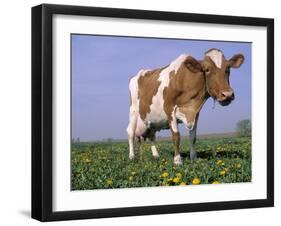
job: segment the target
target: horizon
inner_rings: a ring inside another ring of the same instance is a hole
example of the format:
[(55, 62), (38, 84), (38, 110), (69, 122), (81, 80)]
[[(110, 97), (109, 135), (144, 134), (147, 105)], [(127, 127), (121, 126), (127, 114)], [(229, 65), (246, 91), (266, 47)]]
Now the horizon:
[[(233, 132), (221, 133), (217, 133), (201, 134), (197, 134), (197, 139), (206, 138), (220, 138), (227, 137), (238, 136), (238, 132), (234, 131)], [(100, 139), (102, 140), (83, 140), (81, 141), (79, 137), (73, 137), (72, 139), (72, 143), (76, 143), (83, 142), (87, 143), (104, 142), (109, 142), (109, 140), (114, 142), (118, 141), (122, 142), (127, 141), (127, 138), (111, 138), (111, 137)], [(156, 140), (168, 140), (172, 137), (170, 136), (158, 136), (157, 135)], [(182, 139), (186, 139), (189, 140), (189, 138), (188, 134), (181, 136)], [(79, 138), (79, 142), (78, 140)]]
[[(137, 74), (140, 69), (156, 68), (161, 67), (170, 63), (181, 54), (188, 53), (197, 59), (202, 59), (203, 55), (208, 49), (215, 48), (221, 49), (227, 59), (238, 53), (244, 54), (245, 58), (245, 62), (240, 68), (231, 70), (230, 80), (230, 84), (235, 93), (235, 101), (228, 106), (222, 107), (217, 102), (214, 108), (212, 97), (207, 100), (200, 112), (197, 131), (198, 135), (207, 134), (235, 132), (237, 121), (247, 119), (251, 120), (251, 87), (252, 75), (251, 64), (252, 60), (251, 51), (251, 43), (193, 40), (145, 38), (85, 35), (71, 35), (72, 69), (72, 138), (80, 138), (81, 142), (86, 141), (98, 141), (110, 138), (117, 140), (122, 140), (127, 139), (126, 128), (128, 124), (129, 108), (129, 78)], [(156, 136), (168, 137), (170, 133), (169, 129), (157, 133)], [(182, 136), (187, 136), (187, 130), (183, 126), (179, 125)]]

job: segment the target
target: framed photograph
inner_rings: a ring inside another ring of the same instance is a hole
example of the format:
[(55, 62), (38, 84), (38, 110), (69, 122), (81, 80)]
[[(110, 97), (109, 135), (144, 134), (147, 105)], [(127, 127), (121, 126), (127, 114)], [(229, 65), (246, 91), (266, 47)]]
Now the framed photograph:
[(209, 15), (169, 12), (43, 4), (32, 8), (32, 217), (41, 221), (47, 221), (126, 216), (265, 207), (274, 206), (274, 19)]

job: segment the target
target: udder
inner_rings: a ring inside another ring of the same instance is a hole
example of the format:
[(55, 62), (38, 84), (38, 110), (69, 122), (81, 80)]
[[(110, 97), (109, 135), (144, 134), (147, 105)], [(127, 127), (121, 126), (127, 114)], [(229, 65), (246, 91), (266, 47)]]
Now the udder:
[(144, 122), (140, 117), (138, 117), (137, 122), (135, 133), (136, 138), (137, 137), (140, 137), (146, 132), (147, 128), (147, 127)]

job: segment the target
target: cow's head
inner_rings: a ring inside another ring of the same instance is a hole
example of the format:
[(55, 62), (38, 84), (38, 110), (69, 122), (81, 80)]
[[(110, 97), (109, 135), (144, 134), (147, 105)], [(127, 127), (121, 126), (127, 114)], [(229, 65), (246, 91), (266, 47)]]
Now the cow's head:
[(211, 49), (205, 53), (204, 61), (201, 61), (202, 69), (205, 76), (206, 85), (207, 91), (211, 97), (212, 97), (216, 100), (223, 106), (229, 105), (233, 99), (234, 101), (234, 92), (229, 83), (230, 68), (239, 68), (244, 61), (244, 57), (242, 54), (238, 54), (234, 55), (230, 60), (226, 60), (223, 54), (220, 50), (216, 49)]

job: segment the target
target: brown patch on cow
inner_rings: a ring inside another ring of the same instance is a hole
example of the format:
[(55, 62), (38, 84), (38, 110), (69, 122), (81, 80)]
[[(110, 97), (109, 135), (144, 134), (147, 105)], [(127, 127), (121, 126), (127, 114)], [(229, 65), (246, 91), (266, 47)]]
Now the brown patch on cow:
[(180, 139), (180, 135), (179, 132), (174, 132), (171, 128), (172, 135), (172, 139), (174, 146), (174, 152), (175, 150), (174, 156), (180, 155), (179, 154)]
[(145, 74), (140, 76), (138, 80), (138, 97), (140, 101), (139, 104), (139, 113), (142, 120), (145, 120), (147, 114), (151, 111), (150, 107), (152, 103), (153, 96), (155, 96), (161, 83), (162, 82), (158, 81), (161, 71), (165, 68), (160, 68), (162, 69), (156, 69), (151, 71), (147, 71)]
[[(174, 106), (176, 106), (180, 108), (184, 107), (184, 113), (186, 117), (188, 122), (195, 120), (196, 115), (200, 110), (206, 98), (205, 84), (204, 77), (202, 72), (198, 66), (192, 66), (193, 71), (189, 69), (186, 62), (183, 62), (176, 74), (174, 70), (170, 74), (170, 81), (169, 86), (165, 88), (163, 92), (164, 102), (164, 110), (168, 117), (169, 124), (171, 123)], [(191, 58), (187, 58), (188, 63)], [(194, 60), (192, 57), (192, 64)]]

